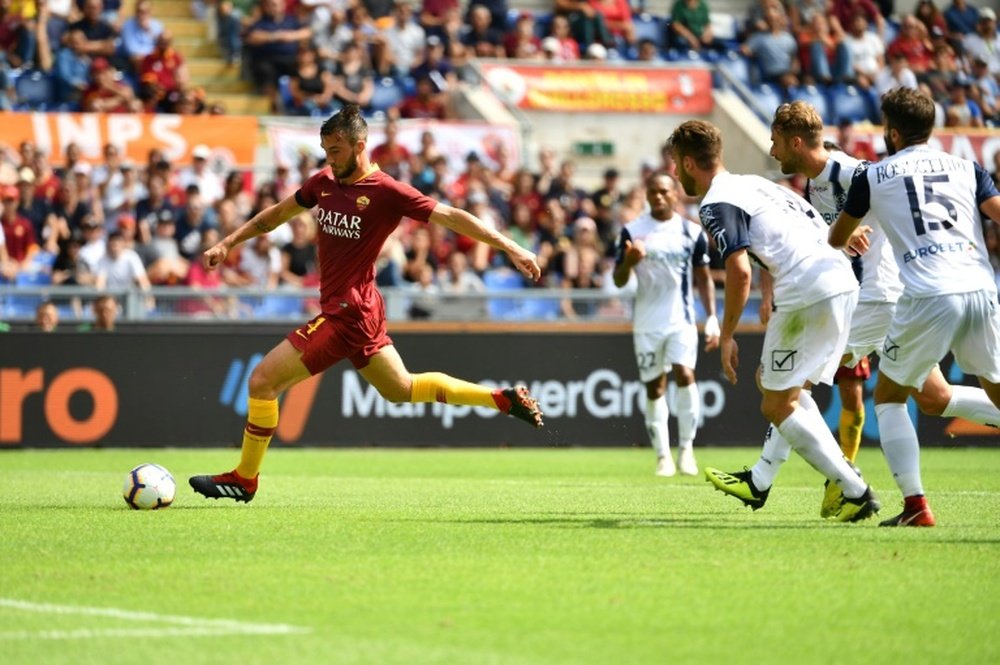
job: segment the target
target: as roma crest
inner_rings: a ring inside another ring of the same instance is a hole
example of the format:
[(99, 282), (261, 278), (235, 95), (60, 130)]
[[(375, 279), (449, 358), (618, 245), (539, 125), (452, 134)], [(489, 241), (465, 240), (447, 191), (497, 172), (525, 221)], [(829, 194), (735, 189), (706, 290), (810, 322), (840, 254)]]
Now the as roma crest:
[(368, 207), (370, 203), (370, 199), (365, 196), (359, 196), (356, 200), (356, 206), (359, 211), (363, 211)]

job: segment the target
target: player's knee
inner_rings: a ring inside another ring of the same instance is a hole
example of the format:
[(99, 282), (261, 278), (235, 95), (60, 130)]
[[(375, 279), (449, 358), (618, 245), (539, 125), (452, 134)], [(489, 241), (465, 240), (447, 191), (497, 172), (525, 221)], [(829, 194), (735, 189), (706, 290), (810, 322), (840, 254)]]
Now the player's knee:
[(692, 384), (695, 380), (695, 376), (693, 370), (689, 368), (681, 366), (674, 366), (674, 376), (677, 387), (684, 387)]
[(914, 394), (914, 400), (922, 413), (933, 416), (941, 416), (950, 401), (947, 396), (937, 392), (926, 394), (922, 392), (918, 392)]
[(265, 368), (261, 365), (257, 365), (251, 374), (248, 380), (248, 393), (250, 397), (257, 399), (276, 399), (278, 395), (278, 391), (271, 377)]

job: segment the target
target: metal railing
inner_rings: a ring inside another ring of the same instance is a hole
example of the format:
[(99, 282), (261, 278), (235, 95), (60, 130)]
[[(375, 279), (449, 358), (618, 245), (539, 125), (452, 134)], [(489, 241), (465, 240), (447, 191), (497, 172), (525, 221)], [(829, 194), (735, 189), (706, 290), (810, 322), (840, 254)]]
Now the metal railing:
[[(319, 313), (319, 297), (316, 289), (282, 288), (275, 290), (232, 288), (211, 291), (187, 287), (155, 287), (149, 292), (137, 290), (111, 290), (99, 292), (89, 287), (0, 285), (0, 321), (14, 322), (33, 321), (39, 303), (50, 301), (57, 305), (62, 321), (86, 321), (92, 319), (91, 304), (101, 293), (111, 294), (119, 302), (120, 320), (131, 322), (286, 322), (305, 321)], [(419, 320), (450, 321), (535, 321), (626, 322), (632, 319), (633, 295), (626, 291), (615, 293), (598, 290), (537, 288), (495, 289), (482, 293), (455, 294), (401, 287), (381, 288), (386, 305), (387, 318), (392, 321)], [(752, 302), (743, 314), (746, 321), (756, 320), (756, 307)], [(700, 303), (696, 300), (696, 310), (699, 321), (704, 316)], [(716, 305), (721, 316), (722, 303)]]

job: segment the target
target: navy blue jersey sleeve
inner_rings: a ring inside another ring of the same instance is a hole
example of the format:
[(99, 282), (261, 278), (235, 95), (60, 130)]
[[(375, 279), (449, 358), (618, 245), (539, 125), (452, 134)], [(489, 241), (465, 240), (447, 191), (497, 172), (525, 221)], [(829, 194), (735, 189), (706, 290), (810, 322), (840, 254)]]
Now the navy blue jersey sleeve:
[(719, 202), (703, 205), (699, 211), (699, 216), (704, 227), (712, 236), (721, 255), (724, 260), (735, 251), (746, 248), (750, 246), (749, 235), (750, 216), (746, 211), (732, 204)]
[(870, 186), (867, 175), (868, 164), (865, 163), (860, 165), (855, 169), (845, 203), (842, 210), (852, 217), (859, 219), (864, 217), (869, 211), (871, 206), (870, 199)]
[(615, 267), (621, 264), (624, 258), (625, 246), (626, 241), (631, 241), (631, 236), (627, 228), (622, 228), (615, 253)]
[(707, 236), (704, 231), (699, 231), (697, 238), (696, 238), (692, 253), (692, 265), (695, 267), (701, 267), (709, 264), (709, 252)]
[(990, 174), (979, 164), (975, 163), (974, 165), (977, 184), (976, 187), (976, 203), (977, 207), (989, 199), (995, 196), (1000, 196), (1000, 193), (993, 182)]

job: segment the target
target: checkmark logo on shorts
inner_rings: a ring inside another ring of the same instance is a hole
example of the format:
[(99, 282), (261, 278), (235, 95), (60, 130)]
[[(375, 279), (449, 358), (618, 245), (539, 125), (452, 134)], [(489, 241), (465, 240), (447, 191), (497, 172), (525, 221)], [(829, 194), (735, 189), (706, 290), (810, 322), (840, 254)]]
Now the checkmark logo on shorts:
[(771, 370), (777, 372), (785, 372), (794, 370), (794, 358), (797, 350), (772, 350)]
[(899, 348), (899, 345), (889, 338), (887, 337), (884, 343), (883, 350), (883, 355), (891, 361), (897, 361), (897, 357)]

